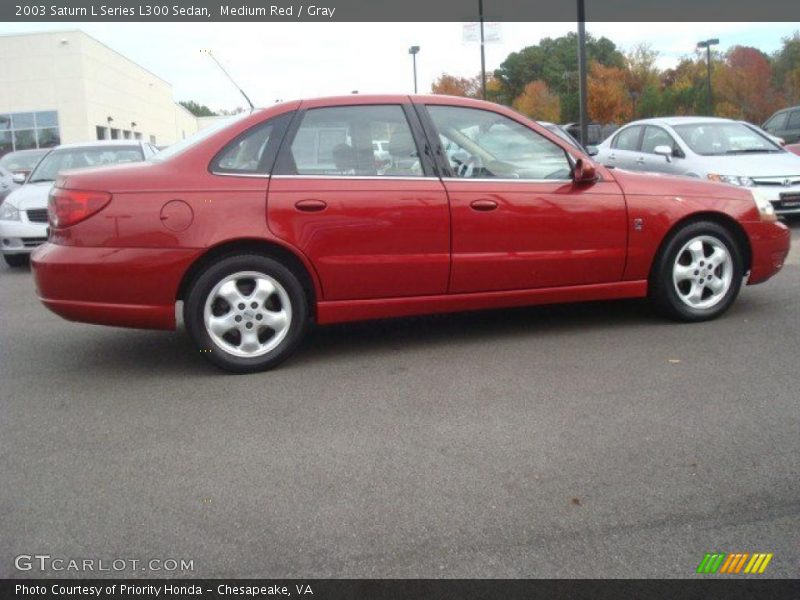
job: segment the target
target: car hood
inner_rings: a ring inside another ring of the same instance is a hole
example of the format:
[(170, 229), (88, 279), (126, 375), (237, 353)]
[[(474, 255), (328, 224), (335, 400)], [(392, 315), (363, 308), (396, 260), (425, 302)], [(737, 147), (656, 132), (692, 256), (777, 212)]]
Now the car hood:
[(6, 199), (6, 201), (20, 210), (42, 209), (47, 208), (48, 202), (48, 196), (54, 182), (39, 182), (26, 184), (13, 191)]
[(665, 196), (695, 198), (706, 200), (722, 199), (731, 200), (741, 200), (753, 204), (753, 197), (748, 188), (743, 188), (728, 184), (713, 182), (696, 178), (650, 173), (634, 172), (616, 168), (609, 171), (625, 193), (643, 196)]
[(725, 175), (755, 177), (800, 176), (800, 157), (790, 152), (759, 154), (755, 153), (721, 156), (706, 156), (700, 157), (698, 162), (707, 173), (715, 173)]

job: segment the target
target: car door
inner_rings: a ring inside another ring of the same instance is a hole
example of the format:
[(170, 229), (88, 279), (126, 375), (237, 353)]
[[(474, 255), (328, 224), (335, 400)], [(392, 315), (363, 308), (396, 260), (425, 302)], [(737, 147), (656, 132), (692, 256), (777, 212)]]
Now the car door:
[(432, 140), (444, 139), (450, 147), (446, 153), (440, 146), (437, 150), (450, 202), (452, 237), (451, 293), (483, 292), (568, 286), (619, 281), (623, 272), (626, 249), (626, 210), (624, 198), (615, 181), (604, 181), (578, 185), (573, 182), (570, 157), (563, 147), (509, 114), (478, 108), (427, 103), (422, 112)]
[(641, 156), (639, 152), (641, 138), (643, 133), (644, 127), (640, 125), (633, 125), (623, 128), (615, 134), (611, 141), (610, 150), (604, 162), (608, 166), (633, 170), (640, 170), (643, 162), (639, 160)]
[[(424, 139), (417, 116), (409, 104), (395, 103), (375, 104), (329, 105), (316, 101), (302, 105), (281, 146), (268, 190), (268, 220), (271, 231), (304, 253), (314, 265), (326, 300), (348, 300), (444, 294), (447, 288), (450, 257), (450, 221), (447, 197), (443, 184), (434, 174), (431, 161), (424, 152)], [(389, 166), (376, 159), (373, 142), (388, 140)]]
[(786, 143), (789, 144), (797, 143), (800, 139), (800, 109), (795, 109), (790, 112), (787, 120), (784, 132), (780, 137), (783, 137)]
[[(636, 160), (639, 170), (657, 173), (677, 174), (682, 171), (680, 163), (682, 151), (676, 141), (666, 129), (655, 125), (646, 125), (641, 144), (641, 150)], [(655, 147), (666, 146), (672, 149), (672, 156), (666, 157), (655, 152)]]
[(779, 137), (783, 137), (786, 123), (788, 116), (788, 112), (786, 111), (774, 114), (769, 120), (763, 124), (763, 129), (770, 134)]

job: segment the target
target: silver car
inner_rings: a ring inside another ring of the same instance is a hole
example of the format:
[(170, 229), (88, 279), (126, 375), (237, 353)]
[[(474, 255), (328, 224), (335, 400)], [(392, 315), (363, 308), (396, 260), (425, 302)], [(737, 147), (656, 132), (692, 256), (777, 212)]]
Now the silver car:
[(779, 215), (800, 214), (800, 157), (789, 152), (758, 131), (738, 121), (707, 117), (665, 117), (635, 121), (623, 127), (597, 146), (596, 160), (607, 166), (632, 170), (695, 177), (754, 189), (761, 196), (771, 202)]

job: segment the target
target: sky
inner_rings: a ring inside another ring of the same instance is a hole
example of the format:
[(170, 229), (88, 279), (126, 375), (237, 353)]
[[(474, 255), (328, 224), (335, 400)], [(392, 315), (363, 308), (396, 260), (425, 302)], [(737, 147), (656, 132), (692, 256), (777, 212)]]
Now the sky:
[[(0, 34), (80, 29), (174, 85), (175, 100), (193, 100), (217, 110), (244, 106), (244, 100), (202, 50), (210, 49), (257, 106), (266, 106), (278, 100), (352, 93), (413, 93), (412, 62), (407, 50), (412, 44), (422, 47), (417, 57), (419, 92), (428, 92), (433, 81), (443, 72), (461, 76), (474, 76), (480, 72), (479, 45), (462, 42), (463, 23), (346, 23), (285, 22), (271, 23), (0, 23)], [(607, 36), (624, 51), (644, 41), (659, 53), (658, 64), (661, 68), (673, 66), (684, 56), (693, 53), (698, 40), (717, 36), (722, 52), (733, 45), (750, 45), (770, 53), (780, 48), (783, 38), (800, 29), (800, 23), (719, 23), (589, 23), (586, 30), (597, 37)], [(545, 37), (557, 37), (575, 29), (575, 23), (501, 23), (500, 42), (486, 45), (487, 72), (497, 68), (509, 53), (535, 43)]]

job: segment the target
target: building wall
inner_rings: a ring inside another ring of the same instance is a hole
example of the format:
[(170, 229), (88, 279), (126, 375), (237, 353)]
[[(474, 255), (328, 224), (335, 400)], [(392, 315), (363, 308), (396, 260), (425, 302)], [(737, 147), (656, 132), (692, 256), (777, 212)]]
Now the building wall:
[(121, 139), (124, 132), (139, 133), (144, 141), (153, 138), (158, 145), (168, 145), (198, 131), (197, 119), (174, 101), (172, 85), (82, 32), (70, 31), (0, 36), (0, 55), (4, 58), (0, 76), (0, 114), (57, 109), (62, 143), (96, 140), (98, 136), (97, 127), (107, 128), (109, 138), (111, 129), (117, 129)]

